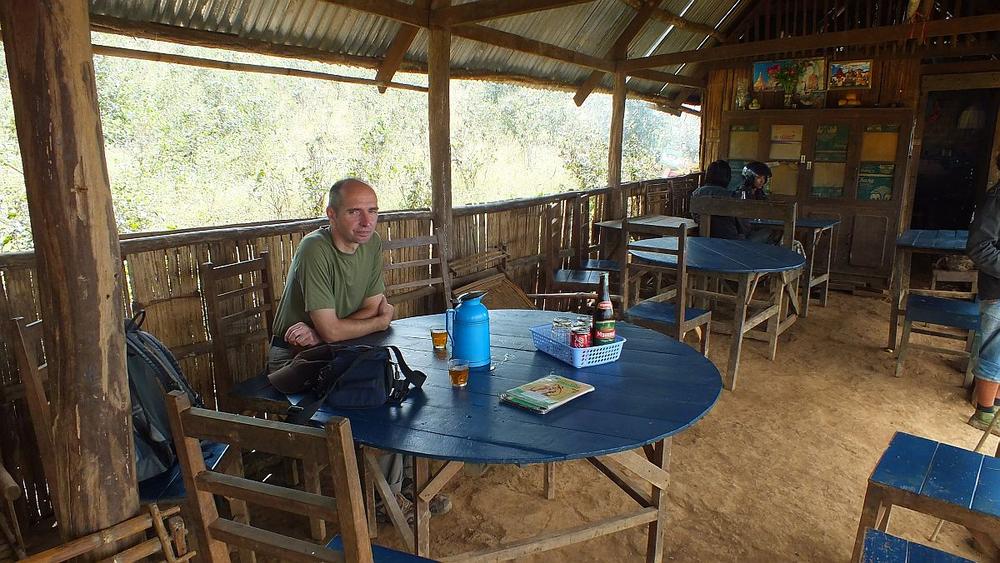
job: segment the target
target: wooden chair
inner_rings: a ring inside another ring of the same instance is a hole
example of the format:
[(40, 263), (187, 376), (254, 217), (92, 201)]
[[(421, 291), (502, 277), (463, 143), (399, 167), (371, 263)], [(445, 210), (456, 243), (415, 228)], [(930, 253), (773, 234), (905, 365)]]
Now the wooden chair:
[[(971, 301), (915, 294), (911, 293), (907, 296), (906, 310), (900, 344), (898, 349), (895, 376), (900, 378), (907, 352), (912, 348), (959, 356), (967, 358), (964, 387), (972, 386), (974, 377), (972, 371), (977, 352), (974, 342), (980, 324), (979, 303)], [(965, 350), (958, 350), (925, 344), (909, 344), (910, 332), (966, 342)], [(965, 331), (965, 335), (926, 328), (914, 327), (913, 322)]]
[(1000, 538), (1000, 459), (897, 431), (869, 477), (854, 548), (852, 562), (860, 561), (865, 545), (867, 530), (873, 528), (883, 532), (887, 531), (892, 507), (897, 506), (960, 524), (970, 529), (977, 538)]
[(383, 268), (386, 279), (386, 295), (389, 302), (395, 305), (438, 294), (443, 300), (443, 311), (451, 302), (451, 293), (452, 283), (448, 260), (447, 231), (443, 228), (435, 228), (434, 235), (383, 241), (383, 251), (389, 251), (389, 260), (385, 261)]
[(201, 287), (206, 305), (208, 326), (211, 342), (216, 394), (220, 410), (234, 410), (238, 408), (228, 394), (235, 384), (259, 374), (265, 364), (277, 305), (273, 289), (273, 280), (268, 252), (263, 251), (254, 259), (222, 265), (206, 262), (200, 266)]
[(872, 529), (867, 529), (865, 534), (860, 561), (864, 563), (972, 563), (972, 561), (914, 542), (888, 534), (883, 531)]
[[(647, 264), (626, 252), (626, 266), (623, 273), (622, 288), (626, 320), (662, 332), (682, 342), (686, 333), (692, 330), (700, 330), (701, 352), (707, 356), (710, 338), (711, 311), (688, 307), (688, 275), (686, 258), (687, 228), (683, 225), (679, 227), (654, 227), (630, 223), (627, 218), (623, 221), (622, 232), (627, 242), (633, 235), (646, 238), (666, 236), (677, 238), (677, 250), (659, 249), (650, 252), (676, 256), (677, 266), (673, 268)], [(633, 299), (639, 299), (644, 274), (665, 274), (674, 275), (676, 282), (667, 291), (633, 304)]]
[(596, 271), (590, 271), (578, 269), (566, 269), (562, 267), (565, 258), (572, 257), (573, 251), (564, 254), (562, 243), (563, 225), (559, 203), (551, 203), (546, 208), (543, 227), (543, 261), (545, 268), (546, 292), (568, 291), (573, 292), (591, 292), (599, 289), (600, 281), (600, 273)]
[[(43, 471), (54, 503), (65, 494), (59, 487), (52, 463), (44, 461), (55, 458), (54, 438), (49, 404), (46, 393), (47, 363), (42, 361), (42, 319), (27, 323), (22, 317), (10, 320), (15, 359), (24, 389), (24, 394), (40, 456), (43, 460)], [(164, 473), (138, 483), (138, 496), (142, 504), (175, 504), (185, 497), (185, 492), (179, 466), (175, 464)], [(242, 459), (234, 452), (228, 452), (224, 444), (206, 443), (202, 453), (204, 462), (213, 467), (224, 465), (230, 471), (237, 473), (242, 471)], [(238, 504), (232, 506), (233, 511), (246, 519), (246, 505)]]
[(70, 541), (64, 544), (22, 559), (22, 563), (53, 563), (66, 561), (85, 556), (120, 541), (132, 538), (138, 534), (143, 534), (146, 539), (110, 557), (102, 553), (103, 561), (126, 562), (143, 561), (156, 555), (158, 560), (176, 563), (192, 560), (198, 552), (188, 550), (186, 539), (187, 531), (179, 515), (180, 507), (174, 506), (160, 511), (156, 504), (151, 504), (146, 507), (148, 512), (105, 529)]
[(573, 228), (572, 232), (573, 246), (576, 250), (573, 265), (581, 270), (604, 271), (617, 274), (621, 271), (621, 262), (616, 259), (608, 259), (592, 258), (591, 256), (603, 246), (595, 239), (590, 217), (590, 195), (586, 194), (577, 197), (573, 210)]
[(794, 243), (797, 204), (793, 202), (761, 201), (757, 200), (742, 200), (731, 198), (703, 197), (693, 197), (690, 202), (690, 211), (694, 214), (699, 226), (699, 235), (704, 236), (711, 236), (711, 221), (713, 216), (723, 216), (750, 219), (780, 221), (782, 225), (775, 227), (782, 229), (781, 245), (791, 249)]
[[(171, 418), (171, 427), (189, 496), (190, 519), (204, 560), (213, 563), (230, 561), (229, 545), (286, 561), (327, 561), (370, 562), (374, 560), (421, 561), (427, 560), (370, 544), (355, 449), (349, 422), (346, 418), (333, 418), (321, 429), (253, 418), (191, 407), (187, 397), (177, 391), (167, 396)], [(333, 478), (334, 498), (215, 472), (205, 466), (199, 454), (199, 439), (224, 440), (235, 449), (249, 449), (300, 460), (307, 464), (329, 464)], [(220, 517), (216, 507), (215, 496), (235, 498), (292, 514), (317, 516), (339, 524), (340, 535), (325, 545), (319, 545)]]
[(14, 479), (3, 464), (4, 460), (0, 459), (0, 495), (3, 499), (6, 511), (0, 514), (0, 560), (12, 557), (19, 559), (25, 557), (24, 543), (13, 502), (21, 496), (21, 487)]

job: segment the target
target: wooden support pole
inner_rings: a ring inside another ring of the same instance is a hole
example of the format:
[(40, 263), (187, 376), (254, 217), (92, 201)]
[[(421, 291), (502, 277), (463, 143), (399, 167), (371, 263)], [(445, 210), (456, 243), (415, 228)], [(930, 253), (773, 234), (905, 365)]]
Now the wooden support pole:
[[(452, 223), (451, 157), (450, 142), (450, 52), (451, 34), (450, 29), (435, 26), (430, 28), (428, 50), (428, 106), (431, 184), (432, 192), (432, 214), (435, 227), (449, 229)], [(436, 10), (445, 7), (449, 4), (449, 0), (434, 0), (431, 7)]]
[[(608, 185), (613, 191), (619, 189), (621, 185), (622, 155), (626, 93), (626, 82), (624, 73), (615, 73), (614, 78), (614, 86), (612, 104), (612, 117), (610, 129), (610, 135), (608, 165)], [(620, 217), (625, 211), (625, 201), (623, 197), (606, 197), (606, 203), (609, 213), (608, 217)]]
[(54, 382), (51, 404), (55, 457), (44, 462), (54, 464), (59, 494), (54, 507), (63, 539), (76, 538), (127, 520), (138, 512), (129, 390), (126, 376), (120, 252), (104, 153), (89, 27), (88, 2), (41, 0), (0, 3), (0, 17), (36, 255), (49, 370)]

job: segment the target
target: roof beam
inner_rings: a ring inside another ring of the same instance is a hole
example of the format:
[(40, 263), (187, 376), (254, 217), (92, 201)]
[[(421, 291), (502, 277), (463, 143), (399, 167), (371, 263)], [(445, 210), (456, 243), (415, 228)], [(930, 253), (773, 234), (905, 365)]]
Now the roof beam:
[(696, 89), (704, 89), (706, 84), (704, 79), (648, 69), (631, 71), (627, 73), (630, 76), (652, 81), (679, 85)]
[(615, 61), (603, 59), (554, 45), (530, 39), (514, 34), (479, 25), (465, 25), (452, 28), (452, 35), (513, 50), (606, 72), (615, 72)]
[[(388, 49), (385, 57), (376, 74), (375, 80), (380, 83), (377, 87), (380, 93), (385, 93), (389, 84), (403, 61), (405, 55), (416, 36), (420, 28), (409, 24), (401, 24), (399, 29)], [(420, 8), (427, 8), (430, 0), (415, 0), (414, 5)]]
[[(689, 20), (662, 8), (657, 8), (652, 12), (652, 17), (677, 28), (692, 32), (709, 36), (721, 41), (723, 40), (723, 34), (711, 26)], [(637, 10), (644, 4), (644, 0), (621, 0), (627, 5)]]
[(809, 35), (805, 36), (718, 46), (709, 49), (695, 50), (664, 54), (628, 60), (621, 63), (621, 68), (627, 72), (676, 64), (753, 57), (796, 51), (806, 51), (844, 46), (877, 44), (911, 39), (995, 31), (1000, 28), (1000, 14), (991, 14), (925, 22), (918, 25), (906, 24)]
[(323, 0), (324, 2), (380, 16), (411, 25), (422, 27), (428, 27), (430, 11), (426, 7), (422, 9), (416, 5), (403, 3), (397, 0)]
[(445, 26), (454, 26), (479, 22), (489, 20), (584, 3), (592, 2), (594, 0), (479, 0), (479, 1), (448, 7), (435, 11), (432, 16), (435, 24)]
[[(607, 52), (604, 58), (614, 60), (627, 58), (627, 50), (630, 43), (650, 19), (660, 0), (643, 2), (625, 28), (619, 35), (612, 47)], [(574, 101), (577, 106), (581, 106), (590, 94), (603, 78), (605, 73), (595, 70), (588, 77), (580, 86), (574, 96)]]
[[(190, 56), (139, 50), (94, 44), (92, 48), (95, 55), (100, 55), (159, 62), (165, 62), (190, 66), (255, 73), (268, 74), (307, 78), (362, 85), (377, 85), (382, 84), (374, 79), (345, 76), (299, 69), (231, 62)], [(391, 82), (387, 84), (396, 88), (427, 93), (428, 88), (424, 86)]]

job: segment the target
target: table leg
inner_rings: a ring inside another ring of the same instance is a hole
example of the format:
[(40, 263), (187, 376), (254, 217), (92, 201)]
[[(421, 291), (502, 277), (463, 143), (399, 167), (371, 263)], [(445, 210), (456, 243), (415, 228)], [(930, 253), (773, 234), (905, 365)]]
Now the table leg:
[[(667, 490), (653, 484), (652, 506), (657, 508), (657, 519), (649, 524), (646, 561), (650, 563), (659, 563), (663, 561), (663, 553), (665, 541), (665, 534), (667, 519)], [(657, 468), (669, 473), (671, 441), (669, 437), (656, 444), (654, 457), (651, 461)]]
[(750, 274), (739, 277), (739, 283), (736, 297), (732, 332), (731, 337), (730, 354), (726, 377), (724, 377), (724, 388), (734, 392), (739, 366), (739, 360), (744, 334), (744, 328), (746, 321), (750, 289)]
[(816, 230), (812, 228), (809, 233), (807, 240), (807, 252), (805, 268), (805, 277), (804, 292), (802, 300), (802, 317), (807, 319), (811, 298), (811, 283), (813, 279), (814, 266), (815, 262), (815, 254), (818, 244), (818, 238)]
[(555, 463), (551, 462), (543, 464), (544, 470), (544, 494), (546, 499), (551, 500), (555, 498)]
[(896, 347), (900, 307), (908, 289), (909, 279), (910, 250), (904, 248), (897, 247), (894, 259), (894, 265), (891, 283), (891, 304), (889, 324), (889, 334), (887, 346), (888, 351), (894, 351)]
[(832, 273), (832, 257), (834, 246), (834, 232), (832, 227), (826, 231), (829, 232), (829, 240), (825, 271), (826, 279), (822, 285), (821, 300), (821, 304), (824, 308), (827, 306), (830, 281)]
[[(415, 505), (414, 540), (416, 556), (429, 557), (430, 551), (429, 524), (430, 518), (429, 503), (430, 499), (425, 499), (419, 494), (414, 497)], [(415, 457), (413, 465), (414, 477), (414, 491), (422, 491), (429, 482), (429, 461), (425, 458)]]
[(768, 347), (769, 359), (774, 362), (776, 355), (778, 340), (780, 333), (780, 326), (783, 314), (783, 301), (785, 281), (781, 275), (772, 275), (769, 281), (769, 286), (771, 297), (769, 301), (777, 306), (776, 313), (767, 320)]
[(362, 484), (365, 503), (366, 514), (368, 518), (368, 528), (369, 536), (372, 540), (378, 536), (378, 525), (376, 517), (375, 498), (375, 488), (374, 475), (371, 467), (364, 461), (367, 449), (363, 447), (358, 447), (356, 455), (360, 466), (360, 473), (362, 477)]

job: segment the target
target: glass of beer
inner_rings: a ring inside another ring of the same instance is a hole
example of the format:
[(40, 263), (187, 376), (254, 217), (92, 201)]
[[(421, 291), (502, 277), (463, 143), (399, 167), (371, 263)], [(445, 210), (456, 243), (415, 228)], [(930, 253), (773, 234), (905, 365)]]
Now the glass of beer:
[(446, 347), (448, 336), (446, 329), (442, 327), (436, 327), (430, 329), (431, 336), (434, 349), (443, 349)]
[(451, 359), (449, 362), (449, 374), (451, 381), (453, 387), (465, 387), (468, 381), (469, 373), (469, 364), (467, 360), (457, 359)]

